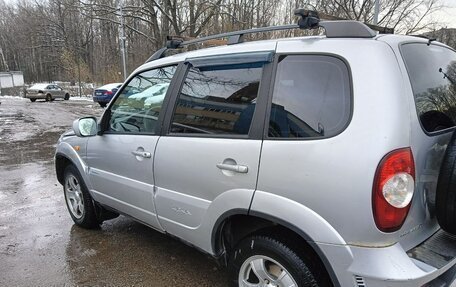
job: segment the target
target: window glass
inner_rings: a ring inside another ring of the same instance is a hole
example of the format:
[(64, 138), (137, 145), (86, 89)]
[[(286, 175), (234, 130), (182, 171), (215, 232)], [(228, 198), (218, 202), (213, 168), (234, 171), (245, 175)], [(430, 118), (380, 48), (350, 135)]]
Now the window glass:
[(298, 55), (281, 56), (278, 64), (269, 121), (268, 137), (277, 138), (310, 138), (334, 136), (343, 130), (350, 118), (350, 88), (349, 73), (345, 64), (337, 58), (326, 56)]
[(178, 98), (173, 117), (171, 129), (171, 133), (223, 134), (228, 134), (247, 135), (249, 131), (254, 111), (262, 70), (261, 64), (256, 65), (252, 65), (232, 66), (204, 68), (190, 68)]
[(155, 133), (156, 124), (164, 99), (172, 78), (176, 70), (176, 66), (170, 66), (168, 67), (160, 68), (144, 72), (137, 75), (126, 85), (111, 107), (108, 131), (112, 132), (129, 133)]
[(401, 49), (402, 53), (407, 69), (415, 98), (415, 102), (419, 118), (425, 131), (429, 132), (433, 132), (452, 127), (455, 125), (456, 119), (456, 53), (450, 49), (435, 45), (429, 45), (424, 44), (415, 43), (403, 45)]

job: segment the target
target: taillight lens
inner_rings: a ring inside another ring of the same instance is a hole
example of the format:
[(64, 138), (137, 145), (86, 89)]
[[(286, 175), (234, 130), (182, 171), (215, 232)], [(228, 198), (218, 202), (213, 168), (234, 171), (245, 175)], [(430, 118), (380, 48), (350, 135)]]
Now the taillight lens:
[(414, 191), (415, 183), (415, 169), (413, 155), (410, 148), (404, 148), (390, 152), (384, 157), (380, 163), (377, 169), (374, 181), (373, 194), (373, 212), (375, 221), (378, 228), (384, 232), (393, 232), (399, 230), (403, 224), (407, 216), (411, 203)]
[(108, 91), (105, 92), (105, 95), (112, 95), (113, 93), (113, 92), (108, 90)]

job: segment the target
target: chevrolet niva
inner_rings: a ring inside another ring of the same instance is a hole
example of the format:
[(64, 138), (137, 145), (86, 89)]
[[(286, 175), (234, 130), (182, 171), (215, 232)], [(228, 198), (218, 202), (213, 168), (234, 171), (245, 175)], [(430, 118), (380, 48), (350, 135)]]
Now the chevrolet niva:
[[(312, 11), (298, 10), (302, 17), (298, 24), (239, 31), (184, 42), (174, 38), (133, 73), (121, 87), (98, 121), (91, 116), (74, 121), (73, 130), (62, 135), (58, 142), (55, 158), (57, 177), (63, 188), (69, 213), (76, 224), (86, 228), (98, 227), (103, 221), (124, 214), (161, 232), (169, 234), (211, 255), (228, 268), (230, 285), (239, 286), (450, 286), (456, 279), (456, 139), (452, 136), (456, 121), (456, 51), (434, 40), (410, 36), (377, 34), (363, 23), (352, 21), (320, 21)], [(323, 27), (327, 35), (244, 42), (244, 34), (282, 29)], [(197, 50), (164, 57), (165, 51), (217, 37), (228, 38), (228, 45)]]

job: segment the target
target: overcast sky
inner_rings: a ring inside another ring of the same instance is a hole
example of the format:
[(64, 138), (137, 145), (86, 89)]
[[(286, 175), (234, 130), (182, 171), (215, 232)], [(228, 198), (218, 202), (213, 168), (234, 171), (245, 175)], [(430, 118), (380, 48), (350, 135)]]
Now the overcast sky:
[(447, 28), (456, 28), (456, 0), (443, 0), (443, 3), (449, 8), (442, 9), (442, 10), (435, 13), (434, 17), (436, 17), (436, 19), (446, 23)]
[[(456, 28), (456, 0), (441, 0), (441, 1), (446, 7), (446, 8), (436, 12), (433, 15), (433, 17), (441, 22), (443, 27), (452, 28)], [(8, 3), (13, 3), (17, 2), (17, 0), (2, 0)]]

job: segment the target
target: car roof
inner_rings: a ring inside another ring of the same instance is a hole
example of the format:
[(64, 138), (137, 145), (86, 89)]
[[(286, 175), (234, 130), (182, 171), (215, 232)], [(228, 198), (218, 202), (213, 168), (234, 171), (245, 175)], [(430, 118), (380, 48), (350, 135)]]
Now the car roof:
[(410, 42), (419, 43), (424, 43), (428, 44), (430, 43), (435, 44), (446, 47), (453, 50), (455, 49), (451, 47), (433, 39), (422, 37), (405, 35), (387, 34), (379, 34), (375, 39), (380, 41), (385, 42), (392, 46), (398, 46), (405, 43), (412, 43)]
[(109, 83), (111, 84), (107, 84), (102, 86), (96, 89), (111, 89), (116, 88), (121, 85), (123, 84), (121, 83)]
[(228, 54), (247, 52), (258, 51), (274, 51), (278, 40), (274, 39), (272, 40), (265, 40), (246, 42), (238, 44), (232, 45), (227, 45), (212, 47), (205, 48), (197, 50), (190, 51), (168, 56), (146, 63), (137, 68), (134, 72), (135, 73), (141, 70), (147, 69), (159, 66), (164, 65), (181, 62), (187, 59), (201, 57), (206, 56)]
[[(322, 34), (317, 36), (307, 36), (283, 38), (245, 42), (232, 45), (225, 45), (200, 49), (176, 54), (157, 59), (146, 63), (138, 67), (132, 74), (133, 75), (138, 72), (153, 68), (186, 61), (187, 60), (200, 57), (221, 55), (250, 52), (275, 51), (278, 43), (282, 42), (300, 40), (305, 46), (306, 42), (310, 45), (316, 41), (331, 41), (336, 40), (338, 41), (345, 40), (349, 41), (360, 38), (328, 38)], [(392, 46), (397, 46), (407, 42), (417, 42), (428, 43), (429, 39), (414, 36), (390, 34), (379, 34), (374, 37), (361, 39), (364, 41), (378, 41), (386, 43)], [(437, 41), (432, 41), (433, 44), (437, 44), (453, 49)], [(360, 43), (353, 43), (354, 45), (358, 45)], [(316, 50), (315, 52), (320, 52)]]
[(33, 85), (29, 88), (32, 89), (47, 89), (45, 88), (51, 84), (45, 83), (38, 83)]

